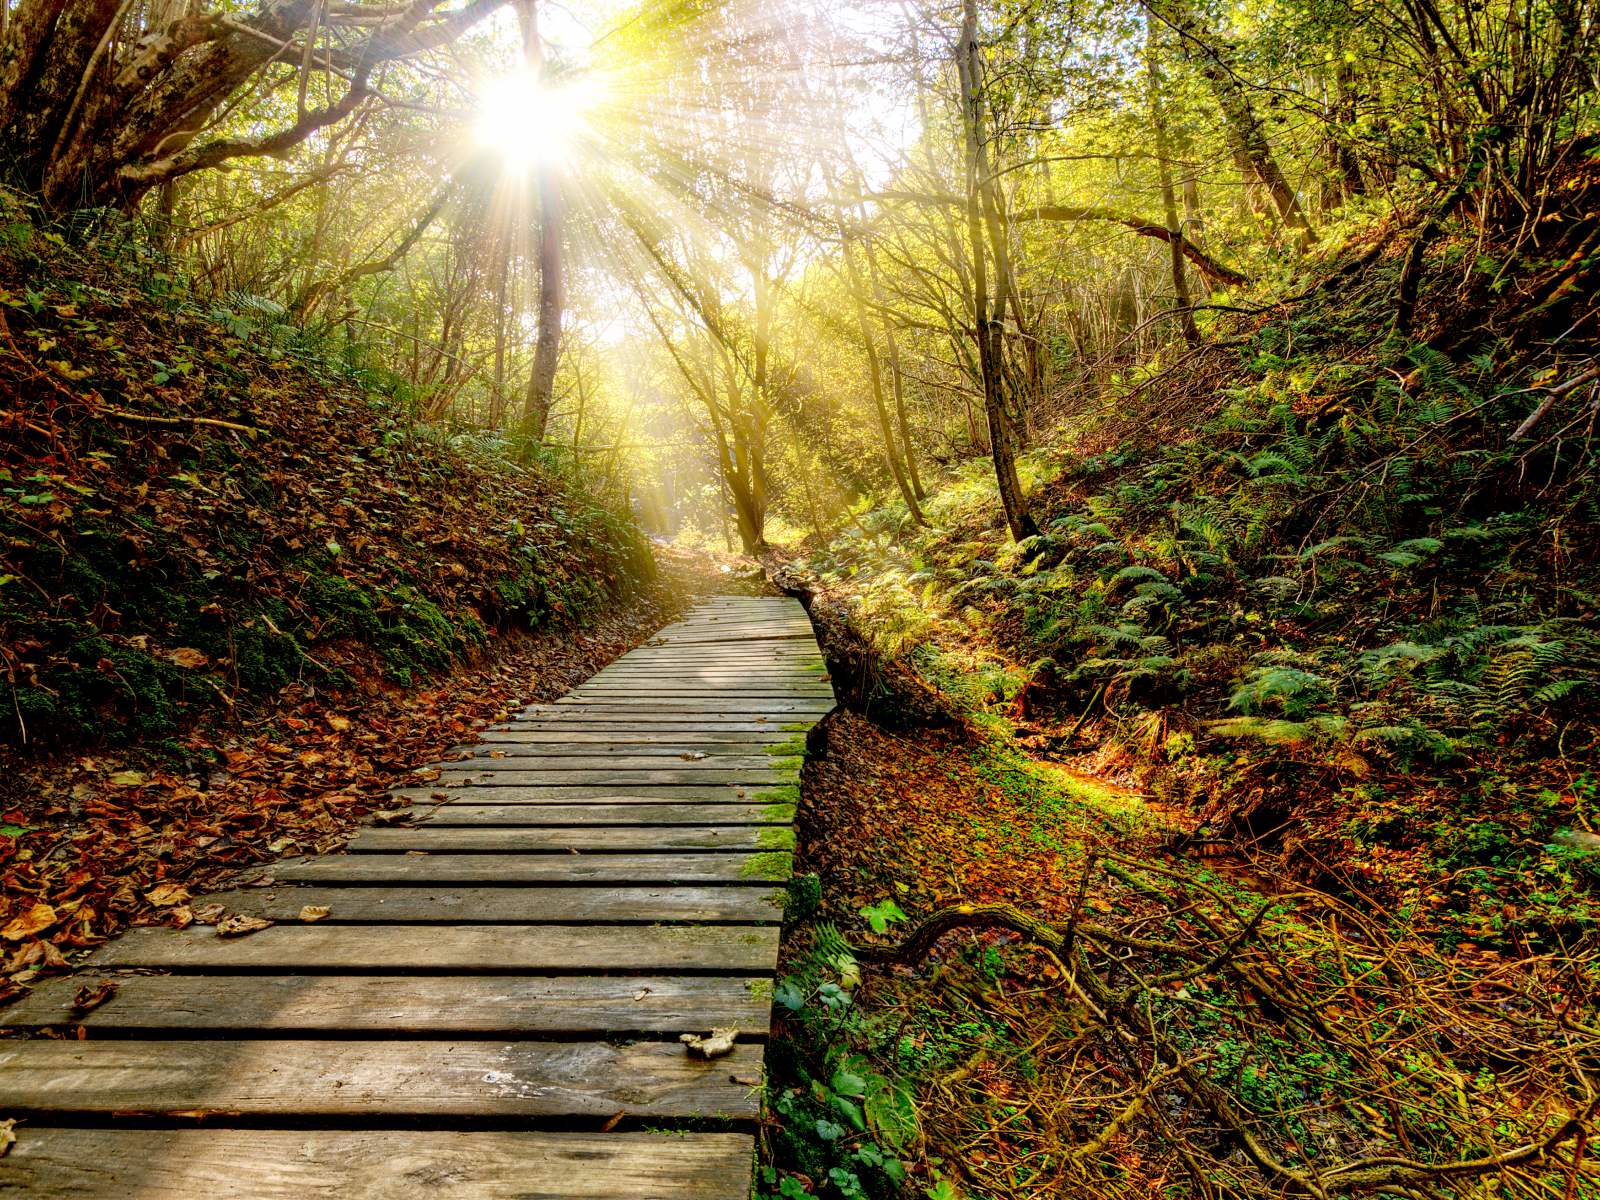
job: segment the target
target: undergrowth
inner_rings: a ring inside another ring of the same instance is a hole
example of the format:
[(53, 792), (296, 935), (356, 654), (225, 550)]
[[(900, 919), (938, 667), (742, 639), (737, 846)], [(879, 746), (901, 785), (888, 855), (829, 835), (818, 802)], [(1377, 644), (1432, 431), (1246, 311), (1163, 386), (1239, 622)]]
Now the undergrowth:
[(0, 737), (14, 746), (138, 742), (157, 747), (200, 719), (227, 721), (291, 684), (342, 693), (411, 687), (484, 653), (495, 633), (581, 625), (607, 603), (651, 578), (651, 559), (629, 516), (609, 511), (554, 468), (513, 466), (506, 445), (482, 433), (441, 429), (417, 419), (422, 397), (356, 343), (289, 325), (278, 306), (251, 296), (198, 296), (180, 271), (114, 217), (76, 218), (57, 229), (37, 225), (14, 199), (0, 196), (0, 660), (7, 688), (0, 705)]

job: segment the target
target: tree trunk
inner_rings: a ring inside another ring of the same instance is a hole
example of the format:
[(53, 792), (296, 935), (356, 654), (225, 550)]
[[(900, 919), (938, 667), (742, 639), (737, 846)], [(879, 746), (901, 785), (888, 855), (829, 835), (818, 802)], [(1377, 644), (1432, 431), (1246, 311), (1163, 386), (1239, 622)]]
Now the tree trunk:
[[(1039, 532), (1027, 510), (1016, 469), (1013, 435), (1005, 410), (1002, 363), (1006, 301), (1010, 290), (1009, 267), (999, 206), (994, 196), (986, 146), (986, 120), (981, 78), (982, 60), (977, 30), (976, 0), (963, 0), (963, 19), (957, 57), (965, 141), (967, 231), (973, 266), (973, 314), (992, 459), (1000, 498), (1013, 540), (1020, 541)], [(988, 257), (993, 251), (995, 274), (992, 309), (989, 288)]]
[(1147, 17), (1147, 64), (1149, 101), (1165, 220), (1169, 234), (1170, 268), (1182, 335), (1189, 346), (1198, 345), (1200, 338), (1194, 318), (1184, 259), (1185, 231), (1179, 221), (1170, 160), (1171, 148), (1162, 93), (1164, 81), (1159, 70), (1156, 54), (1157, 44), (1153, 19)]
[(559, 354), (563, 298), (562, 275), (562, 244), (564, 217), (559, 181), (552, 166), (541, 162), (538, 168), (538, 190), (540, 205), (540, 281), (538, 325), (534, 358), (519, 433), (523, 443), (520, 457), (523, 464), (532, 460), (535, 446), (542, 442), (546, 433)]
[(1277, 162), (1264, 129), (1221, 42), (1196, 17), (1180, 8), (1180, 23), (1189, 35), (1182, 40), (1183, 53), (1197, 64), (1222, 112), (1225, 138), (1245, 178), (1247, 189), (1252, 186), (1259, 188), (1284, 224), (1295, 232), (1301, 250), (1319, 240), (1296, 195)]

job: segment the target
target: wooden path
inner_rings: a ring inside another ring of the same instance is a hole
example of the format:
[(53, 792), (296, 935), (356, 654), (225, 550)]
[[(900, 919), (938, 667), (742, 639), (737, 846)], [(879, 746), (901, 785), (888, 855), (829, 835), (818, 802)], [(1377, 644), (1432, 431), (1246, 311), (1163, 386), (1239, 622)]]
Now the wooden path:
[[(0, 1041), (0, 1116), (25, 1118), (0, 1169), (0, 1192), (31, 1197), (214, 1198), (582, 1197), (747, 1200), (784, 881), (788, 879), (797, 760), (787, 754), (834, 701), (808, 619), (796, 601), (725, 598), (703, 606), (554, 703), (530, 708), (442, 765), (439, 778), (399, 792), (410, 827), (363, 828), (343, 854), (273, 863), (269, 883), (196, 898), (277, 923), (247, 936), (222, 938), (209, 926), (138, 928), (98, 950), (83, 973), (45, 983), (0, 1017), (12, 1031), (68, 1035)], [(678, 1035), (737, 1028), (734, 1052), (708, 1061), (689, 1057)], [(113, 998), (83, 1015), (72, 1011), (75, 992), (106, 978), (118, 984)], [(327, 909), (325, 919), (301, 921), (305, 905)]]

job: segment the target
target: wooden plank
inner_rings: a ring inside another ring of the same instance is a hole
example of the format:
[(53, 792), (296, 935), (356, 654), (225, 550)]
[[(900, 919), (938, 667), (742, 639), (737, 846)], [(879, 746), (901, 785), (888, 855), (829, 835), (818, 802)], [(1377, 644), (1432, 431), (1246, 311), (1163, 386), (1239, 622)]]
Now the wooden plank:
[(779, 852), (757, 854), (527, 855), (523, 854), (337, 855), (271, 865), (271, 875), (282, 881), (339, 885), (384, 883), (398, 885), (481, 884), (575, 885), (592, 884), (640, 885), (657, 883), (706, 884), (745, 884), (789, 879), (791, 871), (790, 855)]
[(497, 1034), (513, 1032), (597, 1036), (618, 1033), (673, 1033), (734, 1026), (746, 1037), (768, 1033), (772, 986), (765, 978), (629, 976), (461, 976), (387, 975), (119, 976), (113, 997), (86, 1015), (74, 1016), (72, 1006), (78, 988), (106, 978), (97, 974), (48, 979), (5, 1013), (8, 1026), (28, 1028), (81, 1023), (92, 1030), (211, 1029), (218, 1030)]
[(624, 730), (591, 732), (583, 730), (530, 730), (510, 729), (500, 726), (484, 732), (485, 745), (501, 747), (517, 744), (560, 747), (564, 745), (612, 745), (620, 752), (634, 746), (670, 745), (680, 752), (735, 745), (755, 746), (788, 740), (795, 734), (762, 726), (754, 730), (727, 730), (719, 732), (692, 731)]
[(0, 1189), (57, 1200), (325, 1200), (526, 1200), (538, 1196), (585, 1200), (748, 1200), (754, 1140), (746, 1134), (615, 1134), (417, 1131), (369, 1132), (188, 1129), (174, 1131), (119, 1129), (46, 1129), (23, 1126), (9, 1156), (0, 1163)]
[(793, 849), (793, 834), (789, 829), (766, 826), (679, 826), (665, 825), (539, 828), (460, 827), (423, 825), (412, 828), (367, 828), (347, 838), (346, 847), (350, 854), (393, 853), (416, 851), (451, 853), (557, 853), (596, 851), (610, 853), (679, 851), (695, 849), (714, 851), (752, 851), (770, 849)]
[(475, 769), (444, 770), (440, 777), (445, 780), (470, 778), (480, 783), (495, 783), (508, 786), (565, 783), (599, 785), (649, 785), (737, 783), (768, 784), (786, 781), (788, 777), (770, 770), (737, 771), (718, 769), (645, 770), (541, 770)]
[(584, 785), (449, 787), (442, 790), (436, 785), (393, 790), (390, 795), (395, 802), (434, 803), (433, 796), (444, 796), (457, 803), (553, 805), (581, 801), (611, 804), (647, 803), (778, 803), (781, 794), (775, 790), (777, 785), (657, 786), (624, 785), (611, 787)]
[(773, 756), (761, 754), (722, 755), (688, 759), (682, 754), (633, 754), (621, 755), (597, 749), (594, 753), (564, 756), (474, 756), (470, 759), (457, 758), (434, 761), (432, 765), (476, 774), (488, 770), (588, 771), (631, 770), (668, 770), (678, 772), (753, 770), (772, 769)]
[(643, 924), (665, 921), (713, 923), (754, 923), (781, 920), (780, 894), (769, 884), (742, 887), (566, 888), (471, 887), (343, 888), (287, 886), (236, 889), (201, 896), (192, 902), (196, 908), (213, 902), (225, 904), (229, 911), (280, 921), (297, 921), (303, 905), (324, 906), (331, 910), (323, 924), (379, 922), (390, 924), (588, 923)]
[(615, 718), (624, 714), (656, 714), (698, 718), (706, 716), (736, 716), (747, 721), (759, 716), (785, 721), (804, 715), (819, 719), (835, 707), (835, 701), (825, 698), (740, 697), (736, 695), (705, 697), (640, 696), (608, 697), (578, 695), (560, 697), (540, 714), (546, 717), (557, 716), (568, 710), (585, 710)]
[(762, 732), (781, 729), (785, 724), (815, 724), (821, 717), (814, 713), (782, 714), (777, 715), (759, 714), (676, 713), (665, 711), (633, 711), (620, 715), (611, 712), (603, 705), (592, 712), (581, 709), (547, 709), (513, 714), (509, 731), (526, 730), (532, 732), (618, 732), (628, 730), (713, 733), (720, 732)]
[(182, 931), (161, 927), (136, 927), (97, 950), (86, 963), (91, 969), (148, 968), (169, 970), (282, 971), (383, 971), (417, 969), (433, 971), (719, 971), (735, 974), (774, 971), (780, 930), (775, 926), (459, 925), (450, 927), (318, 924), (279, 924), (243, 937), (222, 938), (211, 927), (194, 926)]
[(781, 687), (756, 686), (737, 687), (697, 684), (665, 685), (646, 684), (632, 685), (586, 685), (563, 694), (562, 702), (580, 699), (642, 698), (652, 700), (702, 700), (715, 703), (732, 696), (744, 701), (764, 700), (821, 702), (831, 706), (835, 695), (827, 685), (818, 686), (800, 685)]
[(298, 1041), (92, 1041), (37, 1041), (0, 1043), (0, 1109), (39, 1114), (216, 1110), (274, 1117), (352, 1115), (374, 1118), (464, 1116), (611, 1116), (619, 1112), (641, 1117), (754, 1119), (758, 1113), (755, 1087), (731, 1080), (760, 1074), (761, 1046), (740, 1045), (731, 1055), (706, 1062), (689, 1059), (681, 1044), (642, 1042), (623, 1047), (591, 1042), (317, 1041), (313, 1047)]
[(771, 771), (774, 754), (726, 754), (687, 759), (684, 754), (613, 754), (597, 749), (594, 754), (546, 755), (473, 755), (469, 758), (435, 758), (431, 765), (446, 770), (480, 774), (484, 771), (692, 771)]
[(739, 804), (667, 805), (647, 804), (530, 806), (522, 805), (434, 803), (415, 806), (411, 820), (416, 824), (426, 823), (429, 828), (448, 826), (546, 825), (557, 826), (699, 825), (791, 825), (795, 816), (793, 804)]
[(730, 757), (765, 754), (765, 746), (779, 744), (797, 735), (774, 732), (761, 742), (747, 741), (737, 743), (710, 739), (700, 742), (661, 740), (653, 742), (619, 742), (602, 735), (592, 735), (596, 740), (533, 743), (501, 739), (510, 735), (491, 735), (484, 741), (475, 745), (454, 747), (447, 753), (446, 762), (468, 753), (475, 758), (560, 758), (587, 755), (664, 756), (677, 759), (684, 755)]

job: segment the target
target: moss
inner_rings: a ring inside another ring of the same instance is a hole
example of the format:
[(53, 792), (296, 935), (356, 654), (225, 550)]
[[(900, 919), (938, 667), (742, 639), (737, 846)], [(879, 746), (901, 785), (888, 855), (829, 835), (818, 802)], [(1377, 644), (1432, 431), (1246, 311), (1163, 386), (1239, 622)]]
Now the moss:
[(756, 878), (777, 881), (787, 879), (792, 873), (793, 854), (786, 851), (768, 851), (752, 855), (740, 871), (740, 878)]
[(792, 829), (781, 827), (762, 828), (758, 836), (758, 845), (764, 849), (773, 850), (793, 850), (795, 846), (795, 835)]
[(795, 819), (796, 806), (792, 804), (772, 804), (762, 809), (761, 815), (764, 820), (773, 821), (791, 822)]
[(822, 889), (819, 877), (814, 872), (792, 877), (788, 882), (786, 890), (787, 894), (786, 915), (790, 921), (803, 921), (815, 913), (820, 906), (822, 898)]
[(754, 802), (766, 804), (784, 804), (792, 806), (798, 805), (800, 797), (798, 784), (783, 784), (755, 793), (751, 798)]
[(798, 772), (802, 766), (803, 758), (798, 756), (775, 758), (771, 764), (773, 770), (781, 772)]
[(807, 732), (812, 726), (814, 722), (795, 722), (784, 724), (779, 726), (780, 732)]
[(768, 755), (777, 756), (803, 756), (805, 752), (805, 744), (801, 739), (787, 742), (775, 744), (768, 746), (765, 751)]

